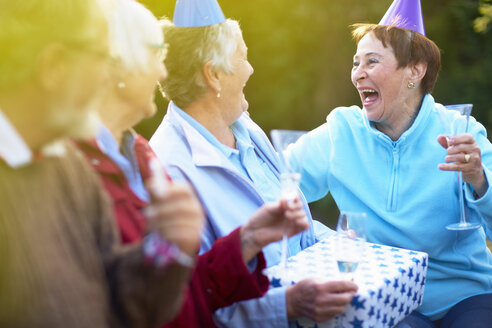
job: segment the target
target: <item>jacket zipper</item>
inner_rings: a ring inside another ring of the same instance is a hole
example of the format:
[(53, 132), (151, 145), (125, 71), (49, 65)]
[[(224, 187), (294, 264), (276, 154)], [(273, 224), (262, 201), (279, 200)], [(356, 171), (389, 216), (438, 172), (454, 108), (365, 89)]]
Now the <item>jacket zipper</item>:
[(397, 205), (398, 182), (398, 175), (400, 159), (399, 151), (399, 147), (393, 144), (392, 155), (392, 173), (390, 186), (387, 205), (387, 210), (392, 212), (396, 211)]

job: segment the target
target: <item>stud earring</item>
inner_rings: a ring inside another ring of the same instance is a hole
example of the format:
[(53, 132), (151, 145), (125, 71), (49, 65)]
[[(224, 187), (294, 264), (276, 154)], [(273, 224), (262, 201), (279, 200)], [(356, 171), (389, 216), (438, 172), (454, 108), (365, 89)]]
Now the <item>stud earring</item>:
[(219, 98), (221, 97), (220, 90), (221, 92), (221, 88), (220, 87), (217, 93), (216, 97)]
[(414, 89), (415, 88), (415, 84), (413, 82), (409, 81), (407, 85), (408, 88), (410, 89)]
[(120, 90), (121, 89), (126, 87), (126, 84), (123, 82), (119, 82), (118, 84), (117, 82), (117, 86)]

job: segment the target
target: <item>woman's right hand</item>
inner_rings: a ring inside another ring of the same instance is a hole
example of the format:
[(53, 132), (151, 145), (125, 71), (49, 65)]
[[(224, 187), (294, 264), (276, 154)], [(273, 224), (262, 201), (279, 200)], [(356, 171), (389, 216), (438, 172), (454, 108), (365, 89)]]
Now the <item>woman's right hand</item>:
[(249, 262), (256, 254), (260, 252), (262, 248), (270, 243), (281, 239), (284, 233), (288, 236), (294, 235), (302, 231), (307, 229), (309, 225), (301, 199), (297, 198), (291, 201), (282, 200), (272, 203), (268, 203), (264, 205), (253, 214), (250, 219), (240, 230), (241, 248), (245, 263)]
[(153, 188), (148, 188), (151, 195), (151, 204), (144, 210), (149, 224), (148, 231), (158, 231), (163, 239), (178, 246), (184, 252), (190, 256), (194, 256), (198, 253), (202, 229), (204, 222), (204, 212), (202, 207), (192, 188), (188, 183), (182, 182), (174, 182), (168, 184), (163, 191), (159, 195), (154, 192), (152, 192)]

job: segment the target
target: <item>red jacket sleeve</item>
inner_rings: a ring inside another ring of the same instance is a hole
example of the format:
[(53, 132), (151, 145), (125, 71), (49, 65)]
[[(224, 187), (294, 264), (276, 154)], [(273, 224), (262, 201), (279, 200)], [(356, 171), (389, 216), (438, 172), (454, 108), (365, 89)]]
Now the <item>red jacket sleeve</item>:
[(199, 256), (197, 265), (193, 274), (185, 302), (178, 316), (164, 327), (215, 327), (212, 317), (213, 313), (219, 308), (227, 306), (240, 301), (261, 296), (267, 291), (269, 284), (268, 280), (262, 273), (266, 263), (262, 252), (257, 256), (257, 268), (251, 273), (243, 261), (241, 250), (239, 227), (228, 235), (217, 240), (209, 251)]

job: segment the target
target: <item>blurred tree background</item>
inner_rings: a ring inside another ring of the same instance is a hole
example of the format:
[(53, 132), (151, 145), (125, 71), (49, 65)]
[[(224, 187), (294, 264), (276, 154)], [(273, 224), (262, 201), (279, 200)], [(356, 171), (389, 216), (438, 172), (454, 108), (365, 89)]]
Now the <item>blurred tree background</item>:
[[(267, 133), (274, 128), (310, 130), (323, 123), (327, 114), (335, 107), (356, 104), (360, 105), (360, 99), (350, 80), (350, 73), (355, 46), (351, 39), (349, 25), (355, 23), (378, 23), (393, 0), (364, 1), (357, 0), (218, 0), (225, 16), (240, 21), (248, 51), (248, 57), (255, 71), (248, 82), (245, 91), (251, 116)], [(433, 95), (438, 102), (445, 104), (470, 102), (474, 104), (473, 114), (492, 134), (492, 72), (491, 7), (490, 0), (421, 0), (426, 33), (442, 50), (442, 68)], [(311, 204), (313, 216), (332, 226), (337, 219), (338, 209), (329, 195), (324, 199)], [(167, 101), (160, 96), (156, 96), (159, 109), (158, 115), (137, 125), (137, 131), (149, 139), (165, 113)], [(172, 19), (175, 0), (140, 0), (158, 17), (165, 16)]]

